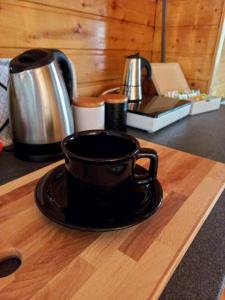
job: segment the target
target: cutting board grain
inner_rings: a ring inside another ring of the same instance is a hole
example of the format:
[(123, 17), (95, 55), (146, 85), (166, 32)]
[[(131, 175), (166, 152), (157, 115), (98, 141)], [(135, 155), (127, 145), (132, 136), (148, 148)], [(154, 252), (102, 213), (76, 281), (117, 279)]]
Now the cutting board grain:
[[(1, 259), (6, 253), (18, 254), (22, 260), (22, 264), (18, 270), (8, 277), (0, 278), (0, 299), (29, 299), (36, 300), (47, 299), (74, 299), (84, 300), (93, 299), (157, 299), (197, 233), (213, 207), (224, 188), (225, 178), (225, 165), (217, 162), (144, 141), (140, 141), (142, 146), (155, 148), (158, 152), (160, 161), (158, 177), (164, 189), (164, 203), (154, 216), (143, 223), (121, 231), (101, 233), (80, 232), (64, 228), (51, 222), (41, 214), (34, 204), (34, 189), (40, 177), (54, 167), (63, 162), (58, 162), (0, 187), (0, 251)], [(146, 160), (141, 160), (140, 164), (147, 165)]]

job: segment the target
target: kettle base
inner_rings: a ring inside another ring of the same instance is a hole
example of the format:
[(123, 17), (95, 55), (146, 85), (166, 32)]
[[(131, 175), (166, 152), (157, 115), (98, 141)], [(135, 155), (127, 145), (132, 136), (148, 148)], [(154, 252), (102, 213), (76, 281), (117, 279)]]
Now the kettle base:
[(14, 145), (14, 149), (16, 157), (23, 160), (34, 162), (43, 162), (57, 160), (63, 158), (63, 155), (61, 147), (61, 142), (54, 143), (48, 144), (29, 144), (21, 143), (17, 141), (13, 140)]

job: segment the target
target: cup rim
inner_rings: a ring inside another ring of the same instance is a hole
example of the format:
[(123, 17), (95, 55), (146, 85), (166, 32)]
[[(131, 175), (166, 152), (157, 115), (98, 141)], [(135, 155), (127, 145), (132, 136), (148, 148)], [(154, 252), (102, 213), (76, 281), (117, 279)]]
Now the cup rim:
[[(77, 159), (83, 161), (95, 163), (111, 163), (120, 161), (128, 159), (132, 157), (138, 150), (140, 146), (140, 145), (137, 139), (129, 134), (118, 131), (106, 130), (86, 130), (88, 131), (83, 131), (69, 135), (69, 136), (65, 137), (61, 143), (61, 146), (64, 154), (69, 156), (69, 157)], [(66, 148), (66, 144), (70, 141), (80, 136), (89, 135), (98, 135), (100, 134), (111, 135), (124, 138), (129, 140), (133, 142), (136, 146), (134, 150), (122, 156), (109, 158), (96, 158), (78, 155), (70, 151)]]

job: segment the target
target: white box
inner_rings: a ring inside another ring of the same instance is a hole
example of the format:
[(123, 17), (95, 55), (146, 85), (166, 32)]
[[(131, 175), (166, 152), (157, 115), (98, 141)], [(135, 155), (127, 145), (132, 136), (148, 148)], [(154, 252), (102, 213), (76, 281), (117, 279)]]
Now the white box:
[(205, 100), (197, 101), (191, 101), (192, 103), (190, 111), (190, 115), (194, 115), (203, 113), (219, 109), (221, 105), (221, 98), (217, 97), (210, 97)]
[[(183, 91), (187, 91), (187, 92), (191, 90), (186, 80), (179, 64), (177, 63), (151, 63), (152, 71), (152, 79), (155, 86), (156, 90), (159, 95), (163, 95), (170, 91), (174, 91), (178, 90)], [(221, 105), (221, 97), (210, 97), (205, 100), (195, 101), (191, 101), (190, 115), (195, 115), (215, 110), (219, 109)]]
[(178, 109), (174, 109), (173, 111), (169, 111), (166, 113), (161, 114), (161, 116), (157, 117), (152, 117), (137, 113), (137, 112), (133, 113), (129, 111), (127, 114), (127, 125), (133, 127), (144, 130), (150, 133), (155, 132), (183, 118), (189, 114), (191, 105), (188, 104), (183, 106)]

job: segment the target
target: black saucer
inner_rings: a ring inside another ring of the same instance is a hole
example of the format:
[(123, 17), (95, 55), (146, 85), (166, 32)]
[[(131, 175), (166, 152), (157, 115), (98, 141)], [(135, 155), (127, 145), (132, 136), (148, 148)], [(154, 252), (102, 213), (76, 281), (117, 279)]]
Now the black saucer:
[[(162, 188), (158, 180), (147, 186), (130, 183), (129, 188), (125, 190), (122, 190), (113, 195), (108, 196), (89, 194), (86, 189), (73, 196), (72, 202), (67, 187), (65, 168), (63, 164), (50, 171), (45, 176), (41, 178), (37, 185), (35, 194), (36, 198), (36, 203), (41, 212), (47, 217), (53, 221), (64, 226), (71, 228), (90, 231), (108, 231), (122, 229), (136, 224), (150, 217), (160, 206), (162, 202), (163, 194)], [(143, 168), (138, 166), (136, 171), (142, 174), (147, 171)]]

